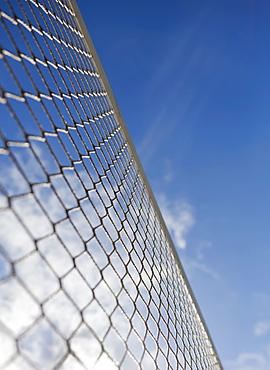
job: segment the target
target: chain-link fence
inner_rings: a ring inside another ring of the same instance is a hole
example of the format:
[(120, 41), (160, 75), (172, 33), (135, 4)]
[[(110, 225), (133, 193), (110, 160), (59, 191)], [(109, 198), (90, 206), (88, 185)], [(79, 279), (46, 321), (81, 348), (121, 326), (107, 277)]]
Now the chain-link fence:
[(1, 47), (0, 184), (0, 369), (10, 370), (19, 369), (98, 369), (102, 370), (123, 369), (222, 369), (218, 358), (136, 154), (105, 76), (75, 2), (62, 0), (1, 0)]

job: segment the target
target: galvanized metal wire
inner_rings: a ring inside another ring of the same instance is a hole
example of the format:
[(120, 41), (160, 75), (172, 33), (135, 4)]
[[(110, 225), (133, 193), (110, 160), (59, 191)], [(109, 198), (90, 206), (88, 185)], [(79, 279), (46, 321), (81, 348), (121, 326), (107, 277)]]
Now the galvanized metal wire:
[(221, 369), (221, 365), (176, 254), (115, 102), (114, 98), (74, 1), (56, 0), (1, 0), (1, 34), (0, 160), (0, 369), (10, 370), (19, 369), (130, 369)]

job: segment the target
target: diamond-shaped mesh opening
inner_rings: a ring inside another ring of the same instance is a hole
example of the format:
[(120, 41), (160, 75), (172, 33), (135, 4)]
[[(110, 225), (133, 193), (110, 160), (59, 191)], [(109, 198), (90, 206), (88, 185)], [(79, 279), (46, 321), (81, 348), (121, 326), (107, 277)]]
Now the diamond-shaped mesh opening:
[(66, 293), (72, 300), (80, 310), (81, 310), (87, 306), (90, 302), (93, 296), (93, 294), (89, 286), (79, 272), (75, 269), (74, 269), (62, 279), (62, 285), (63, 289)]
[(107, 284), (103, 281), (102, 280), (96, 288), (95, 287), (94, 293), (95, 297), (99, 303), (104, 309), (106, 311), (107, 315), (110, 315), (116, 307), (117, 303), (116, 299), (114, 294)]
[(31, 363), (38, 368), (54, 369), (61, 360), (65, 355), (67, 351), (67, 347), (65, 342), (63, 339), (45, 319), (40, 320), (42, 321), (38, 321), (31, 331), (24, 335), (19, 341), (19, 347), (21, 352), (28, 360)]
[(97, 370), (132, 369), (221, 369), (218, 358), (171, 241), (104, 73), (74, 0), (2, 0), (1, 5), (0, 29), (1, 37), (0, 66), (1, 72), (0, 125), (0, 367), (4, 370), (58, 369), (71, 370), (93, 369)]
[(87, 327), (87, 326), (83, 324), (72, 337), (70, 340), (70, 347), (73, 352), (76, 353), (76, 357), (81, 361), (84, 366), (90, 368), (94, 365), (101, 354), (102, 353), (102, 349), (101, 345), (99, 341)]
[(109, 330), (111, 325), (108, 317), (102, 306), (98, 304), (96, 300), (95, 300), (84, 310), (83, 315), (84, 320), (89, 327), (94, 331), (97, 337), (101, 340), (103, 339), (106, 334)]
[(125, 357), (123, 362), (122, 363), (121, 367), (126, 370), (136, 370), (140, 369), (140, 367), (139, 363), (137, 363), (134, 357), (129, 353), (127, 353)]
[(67, 296), (63, 291), (59, 291), (57, 294), (44, 305), (44, 312), (46, 317), (54, 326), (60, 332), (63, 337), (67, 339), (71, 337), (74, 331), (77, 329), (81, 322), (81, 316), (78, 311), (77, 308), (71, 300)]
[(59, 289), (59, 281), (56, 276), (52, 271), (50, 267), (38, 252), (34, 252), (29, 256), (18, 262), (15, 266), (16, 273), (25, 285), (40, 302), (43, 302)]
[(113, 326), (119, 334), (120, 336), (126, 340), (130, 331), (132, 327), (132, 324), (128, 317), (126, 316), (126, 312), (118, 306), (119, 307), (116, 307), (112, 315), (111, 316), (111, 321)]
[(118, 366), (121, 362), (126, 352), (126, 345), (123, 339), (122, 340), (113, 328), (111, 328), (107, 334), (104, 340), (104, 346), (105, 350), (108, 354), (114, 361)]
[(52, 233), (53, 229), (49, 221), (44, 212), (33, 195), (29, 194), (28, 196), (19, 198), (15, 198), (12, 203), (12, 207), (16, 213), (19, 218), (22, 219), (24, 224), (31, 234), (34, 239), (39, 239)]
[[(141, 365), (143, 369), (155, 370), (156, 368), (156, 364), (154, 358), (150, 355), (148, 351), (145, 351), (143, 357), (141, 361)], [(179, 364), (178, 365), (179, 367)]]
[(111, 265), (108, 265), (103, 271), (103, 276), (104, 280), (108, 285), (110, 289), (114, 294), (116, 297), (119, 294), (122, 288), (122, 284), (120, 279), (118, 275)]
[(136, 326), (133, 328), (135, 329), (130, 332), (127, 342), (127, 346), (129, 350), (130, 353), (136, 358), (139, 363), (141, 359), (144, 351), (144, 345), (141, 338), (140, 337), (136, 332)]
[(0, 296), (1, 300), (0, 311), (0, 316), (2, 324), (6, 326), (14, 335), (15, 337), (20, 334), (21, 334), (30, 327), (41, 314), (41, 309), (36, 301), (23, 287), (17, 280), (16, 278), (12, 277), (11, 279), (7, 279), (0, 284)]
[(1, 242), (1, 249), (3, 249), (9, 258), (14, 261), (17, 259), (22, 257), (35, 249), (35, 246), (34, 242), (25, 228), (11, 210), (5, 209), (0, 213), (0, 218), (1, 226), (0, 230)]
[(74, 265), (72, 257), (65, 247), (55, 235), (53, 235), (39, 241), (38, 245), (38, 249), (41, 254), (57, 275), (61, 277), (65, 275), (72, 269)]

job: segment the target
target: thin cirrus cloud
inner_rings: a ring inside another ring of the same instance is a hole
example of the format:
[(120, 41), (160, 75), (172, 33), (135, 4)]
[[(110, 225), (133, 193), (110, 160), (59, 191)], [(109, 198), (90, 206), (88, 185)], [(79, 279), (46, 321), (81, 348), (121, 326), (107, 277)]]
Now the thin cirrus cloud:
[(187, 272), (191, 275), (193, 272), (194, 271), (200, 272), (208, 275), (217, 280), (221, 278), (220, 277), (219, 274), (210, 268), (204, 263), (198, 262), (198, 261), (186, 258), (182, 258), (185, 267)]
[[(207, 19), (206, 14), (201, 14), (200, 19), (196, 19), (193, 23), (172, 37), (172, 42), (166, 48), (166, 53), (160, 60), (153, 74), (150, 78), (146, 86), (144, 95), (148, 105), (148, 111), (152, 110), (151, 118), (144, 117), (148, 128), (138, 144), (137, 148), (143, 163), (145, 167), (151, 162), (158, 149), (165, 152), (164, 143), (172, 134), (178, 130), (179, 143), (177, 156), (181, 157), (188, 146), (192, 136), (193, 127), (197, 122), (200, 115), (207, 104), (212, 93), (216, 86), (218, 86), (218, 81), (207, 82), (208, 89), (205, 88), (205, 80), (210, 73), (218, 67), (219, 60), (217, 55), (209, 47), (207, 41), (207, 36), (202, 33), (201, 26)], [(200, 84), (194, 84), (194, 75)]]

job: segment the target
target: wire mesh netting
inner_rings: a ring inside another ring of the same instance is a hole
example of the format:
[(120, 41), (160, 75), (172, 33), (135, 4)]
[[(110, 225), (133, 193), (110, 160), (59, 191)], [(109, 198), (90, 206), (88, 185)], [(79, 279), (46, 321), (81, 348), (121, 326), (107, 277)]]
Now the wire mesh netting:
[(91, 49), (74, 1), (46, 0), (1, 0), (1, 42), (0, 193), (0, 369), (73, 369), (130, 369), (222, 369), (218, 358), (156, 205), (118, 114), (100, 74), (99, 62)]

